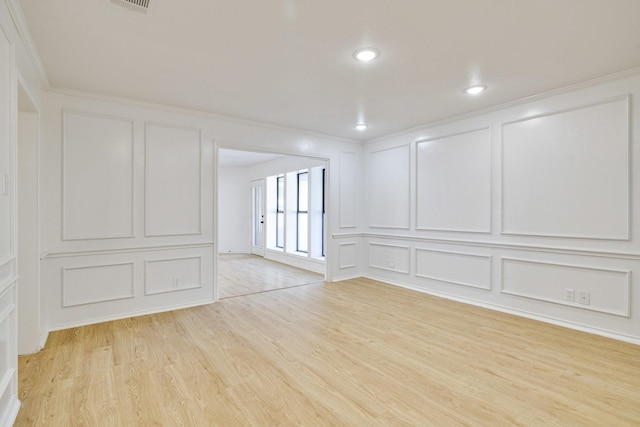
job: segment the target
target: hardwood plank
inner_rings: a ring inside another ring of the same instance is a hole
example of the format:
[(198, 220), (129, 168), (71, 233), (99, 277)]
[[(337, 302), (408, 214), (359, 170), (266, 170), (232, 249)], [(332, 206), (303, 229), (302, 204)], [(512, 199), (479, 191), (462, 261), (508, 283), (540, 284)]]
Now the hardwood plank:
[(259, 256), (246, 254), (220, 254), (218, 258), (218, 273), (219, 299), (251, 294), (278, 289), (320, 282), (324, 281), (324, 276), (317, 273), (269, 260)]
[(19, 359), (19, 394), (23, 404), (15, 426), (152, 426), (349, 425), (360, 426), (415, 425), (640, 426), (640, 350), (638, 346), (426, 295), (362, 278), (337, 283), (321, 283), (224, 300), (212, 305), (105, 323), (51, 333), (45, 350)]

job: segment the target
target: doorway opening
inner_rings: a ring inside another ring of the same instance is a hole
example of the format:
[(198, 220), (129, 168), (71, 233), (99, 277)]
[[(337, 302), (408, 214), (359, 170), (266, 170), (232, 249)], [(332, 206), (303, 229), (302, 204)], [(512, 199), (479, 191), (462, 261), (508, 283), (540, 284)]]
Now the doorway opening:
[(217, 299), (226, 298), (322, 282), (327, 278), (328, 255), (326, 248), (328, 177), (328, 159), (278, 153), (218, 148), (217, 188), (216, 279), (215, 285)]

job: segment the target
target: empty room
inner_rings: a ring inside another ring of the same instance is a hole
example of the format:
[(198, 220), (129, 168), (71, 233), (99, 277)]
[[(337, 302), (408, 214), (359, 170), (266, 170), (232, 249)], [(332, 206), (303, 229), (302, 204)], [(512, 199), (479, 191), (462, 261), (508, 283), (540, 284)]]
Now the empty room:
[(335, 1), (0, 0), (0, 426), (640, 426), (640, 24), (640, 2), (635, 0)]

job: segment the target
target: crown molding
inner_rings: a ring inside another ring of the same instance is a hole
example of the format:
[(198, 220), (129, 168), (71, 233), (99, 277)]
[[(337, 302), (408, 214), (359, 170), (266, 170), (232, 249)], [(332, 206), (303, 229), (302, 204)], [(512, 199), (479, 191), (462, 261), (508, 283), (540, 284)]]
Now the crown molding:
[(636, 67), (611, 74), (583, 81), (555, 89), (510, 101), (479, 109), (460, 114), (450, 116), (431, 122), (426, 123), (385, 135), (365, 140), (364, 144), (374, 143), (392, 138), (403, 136), (417, 131), (421, 131), (443, 125), (462, 120), (476, 117), (497, 111), (520, 106), (529, 103), (542, 100), (564, 94), (610, 82), (640, 75), (640, 67)]
[(19, 37), (23, 44), (28, 57), (36, 73), (36, 74), (44, 89), (48, 89), (50, 86), (47, 75), (36, 48), (23, 12), (18, 0), (5, 0), (8, 9)]
[(49, 93), (54, 93), (102, 102), (116, 103), (129, 106), (146, 108), (178, 114), (182, 114), (236, 123), (249, 126), (265, 128), (273, 130), (299, 134), (317, 138), (359, 145), (363, 144), (363, 140), (352, 139), (291, 127), (253, 120), (240, 117), (205, 111), (151, 102), (132, 98), (128, 98), (99, 93), (82, 91), (64, 87), (54, 86), (47, 87)]

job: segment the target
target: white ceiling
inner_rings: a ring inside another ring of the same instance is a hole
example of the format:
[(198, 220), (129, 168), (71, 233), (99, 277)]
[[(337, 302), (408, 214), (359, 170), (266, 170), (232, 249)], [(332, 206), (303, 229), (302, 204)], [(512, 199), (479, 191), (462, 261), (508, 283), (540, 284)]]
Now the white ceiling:
[[(640, 66), (640, 0), (319, 0), (157, 0), (151, 14), (137, 13), (112, 4), (110, 0), (21, 0), (28, 24), (52, 86), (154, 102), (271, 123), (348, 138), (367, 139)], [(370, 64), (357, 63), (352, 56), (354, 49), (374, 45), (382, 54)], [(472, 98), (462, 93), (463, 89), (474, 82), (489, 85), (485, 94)], [(361, 119), (370, 124), (370, 128), (361, 133), (352, 128)]]

